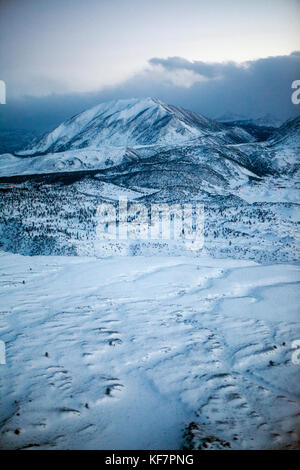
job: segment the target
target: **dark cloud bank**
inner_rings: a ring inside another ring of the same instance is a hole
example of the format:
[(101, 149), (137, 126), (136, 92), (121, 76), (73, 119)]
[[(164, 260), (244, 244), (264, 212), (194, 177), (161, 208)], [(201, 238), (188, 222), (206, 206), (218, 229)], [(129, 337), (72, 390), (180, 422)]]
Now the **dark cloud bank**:
[[(286, 119), (299, 114), (299, 106), (292, 105), (291, 98), (291, 82), (300, 78), (300, 50), (286, 56), (270, 57), (247, 62), (243, 64), (237, 64), (233, 62), (221, 63), (207, 63), (199, 61), (189, 61), (181, 57), (159, 58), (150, 58), (148, 66), (145, 70), (117, 86), (107, 88), (98, 92), (88, 93), (59, 94), (59, 89), (57, 94), (44, 97), (24, 97), (10, 100), (8, 83), (7, 104), (0, 107), (0, 127), (5, 128), (21, 128), (44, 132), (52, 128), (65, 119), (87, 108), (104, 101), (120, 98), (154, 96), (168, 103), (178, 105), (210, 117), (214, 117), (228, 111), (252, 117), (263, 114), (270, 113), (279, 118)], [(190, 73), (197, 81), (188, 87), (182, 85), (174, 84), (173, 75)]]

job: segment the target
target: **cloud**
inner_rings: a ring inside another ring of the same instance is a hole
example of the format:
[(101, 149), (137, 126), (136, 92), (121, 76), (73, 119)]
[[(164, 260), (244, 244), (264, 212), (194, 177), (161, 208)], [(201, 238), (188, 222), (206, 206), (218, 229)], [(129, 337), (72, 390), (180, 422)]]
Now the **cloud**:
[(220, 79), (227, 83), (241, 80), (251, 85), (252, 82), (257, 84), (259, 80), (264, 87), (268, 87), (271, 85), (270, 81), (276, 79), (276, 75), (283, 77), (295, 76), (300, 73), (300, 51), (295, 51), (287, 56), (281, 56), (269, 57), (252, 61), (248, 61), (241, 63), (230, 62), (212, 63), (197, 61), (190, 61), (181, 57), (170, 57), (166, 59), (160, 58), (153, 58), (149, 60), (149, 64), (155, 67), (160, 67), (168, 72), (190, 71), (202, 78), (211, 79)]
[(25, 97), (11, 100), (8, 89), (7, 104), (0, 106), (0, 126), (7, 128), (19, 128), (34, 129), (41, 133), (55, 126), (65, 119), (89, 107), (101, 102), (120, 98), (154, 96), (168, 103), (178, 105), (211, 117), (215, 117), (228, 111), (253, 117), (268, 113), (283, 119), (298, 115), (300, 108), (291, 102), (291, 85), (294, 80), (300, 79), (300, 51), (295, 51), (289, 55), (269, 57), (242, 63), (228, 62), (213, 63), (198, 61), (190, 61), (182, 57), (161, 58), (157, 57), (151, 58), (144, 69), (130, 78), (117, 85), (107, 87), (92, 93), (76, 93), (54, 94), (42, 97)]
[(217, 63), (208, 63), (201, 61), (189, 61), (181, 57), (170, 57), (166, 59), (160, 58), (153, 58), (149, 60), (149, 64), (156, 66), (160, 66), (169, 71), (175, 71), (182, 70), (191, 71), (200, 76), (207, 79), (220, 78), (226, 74), (233, 73), (236, 69), (240, 69), (242, 66), (233, 62)]

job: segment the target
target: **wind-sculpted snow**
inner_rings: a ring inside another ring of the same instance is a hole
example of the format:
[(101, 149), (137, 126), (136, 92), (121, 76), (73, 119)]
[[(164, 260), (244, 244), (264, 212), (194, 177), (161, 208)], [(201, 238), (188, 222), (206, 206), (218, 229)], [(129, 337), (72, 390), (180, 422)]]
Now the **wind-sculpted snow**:
[(275, 265), (261, 266), (249, 261), (215, 260), (207, 257), (193, 258), (178, 257), (126, 258), (114, 257), (107, 259), (68, 257), (27, 257), (1, 253), (0, 318), (1, 338), (6, 344), (6, 364), (0, 365), (0, 448), (5, 449), (143, 449), (269, 449), (300, 448), (300, 365), (294, 359), (293, 341), (300, 339), (299, 306), (299, 267), (294, 265)]

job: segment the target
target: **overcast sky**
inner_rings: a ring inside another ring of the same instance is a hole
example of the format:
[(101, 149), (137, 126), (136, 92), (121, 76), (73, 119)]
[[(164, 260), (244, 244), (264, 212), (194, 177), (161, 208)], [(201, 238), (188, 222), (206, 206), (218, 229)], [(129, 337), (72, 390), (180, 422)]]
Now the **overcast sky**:
[(248, 114), (269, 112), (284, 118), (300, 112), (290, 101), (290, 81), (300, 78), (300, 55), (294, 52), (300, 49), (300, 0), (294, 0), (103, 0), (0, 0), (0, 79), (5, 80), (7, 87), (7, 105), (0, 106), (0, 125), (35, 125), (35, 119), (41, 128), (53, 125), (61, 119), (103, 100), (132, 96), (156, 96), (162, 99), (212, 116), (228, 110)]

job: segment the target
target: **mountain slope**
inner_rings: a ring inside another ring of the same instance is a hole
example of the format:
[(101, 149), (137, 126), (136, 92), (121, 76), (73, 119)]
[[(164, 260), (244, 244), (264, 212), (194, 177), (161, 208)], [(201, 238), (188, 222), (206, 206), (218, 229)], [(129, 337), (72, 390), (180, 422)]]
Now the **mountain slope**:
[(274, 129), (278, 128), (282, 125), (282, 121), (273, 116), (269, 114), (262, 115), (255, 118), (248, 118), (244, 116), (229, 112), (219, 117), (215, 118), (215, 120), (231, 127), (237, 126), (238, 127), (245, 130), (248, 134), (252, 135), (257, 141), (264, 141), (272, 137)]
[(273, 171), (273, 173), (279, 176), (284, 175), (296, 175), (299, 170), (300, 166), (300, 116), (289, 120), (273, 133), (273, 134), (262, 146), (263, 150), (267, 155), (266, 160), (269, 161)]
[(295, 148), (300, 147), (300, 116), (293, 119), (290, 119), (287, 121), (275, 131), (269, 140), (270, 145), (282, 146), (282, 145), (291, 147)]

